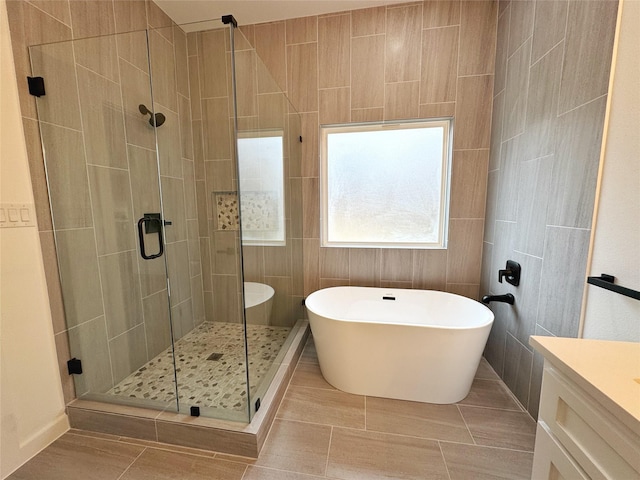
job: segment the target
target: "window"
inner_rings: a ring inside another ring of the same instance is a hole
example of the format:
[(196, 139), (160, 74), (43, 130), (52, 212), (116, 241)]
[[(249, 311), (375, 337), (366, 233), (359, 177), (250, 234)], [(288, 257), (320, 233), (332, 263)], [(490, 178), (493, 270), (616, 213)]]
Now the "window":
[(240, 185), (240, 209), (243, 245), (268, 245), (277, 246), (286, 244), (285, 229), (284, 184), (283, 149), (283, 131), (274, 131), (268, 132), (262, 131), (258, 133), (245, 132), (240, 135), (237, 142)]
[(446, 248), (451, 140), (451, 120), (430, 120), (412, 122), (321, 126), (321, 196), (322, 246), (402, 248)]

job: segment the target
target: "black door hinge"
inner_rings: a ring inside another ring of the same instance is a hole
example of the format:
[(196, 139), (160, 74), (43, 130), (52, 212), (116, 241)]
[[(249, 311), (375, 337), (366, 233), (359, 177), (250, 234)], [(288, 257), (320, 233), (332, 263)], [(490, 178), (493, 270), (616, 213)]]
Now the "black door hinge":
[(76, 374), (81, 374), (83, 373), (81, 360), (74, 357), (67, 362), (68, 370), (69, 375)]
[(44, 96), (45, 94), (45, 88), (44, 81), (43, 77), (31, 77), (27, 76), (28, 84), (28, 89), (30, 94), (37, 97)]

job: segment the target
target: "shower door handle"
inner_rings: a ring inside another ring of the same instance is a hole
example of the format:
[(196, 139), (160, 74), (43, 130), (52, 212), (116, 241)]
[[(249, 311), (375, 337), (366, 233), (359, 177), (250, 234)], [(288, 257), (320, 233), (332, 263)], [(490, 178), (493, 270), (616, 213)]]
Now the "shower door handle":
[[(147, 260), (151, 260), (162, 256), (164, 251), (162, 231), (162, 221), (159, 214), (147, 214), (138, 220), (138, 233), (139, 237), (140, 253), (143, 259)], [(155, 254), (147, 255), (145, 247), (145, 242), (144, 237), (145, 233), (143, 230), (143, 225), (146, 227), (147, 233), (158, 233), (159, 252)], [(153, 223), (157, 223), (156, 226), (151, 227)]]

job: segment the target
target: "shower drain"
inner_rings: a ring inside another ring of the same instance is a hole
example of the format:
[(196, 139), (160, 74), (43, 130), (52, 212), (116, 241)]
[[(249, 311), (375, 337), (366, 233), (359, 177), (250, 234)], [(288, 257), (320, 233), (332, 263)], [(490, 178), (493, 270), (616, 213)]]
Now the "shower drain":
[(212, 353), (211, 355), (207, 357), (207, 361), (208, 360), (216, 361), (220, 359), (223, 355), (222, 353)]

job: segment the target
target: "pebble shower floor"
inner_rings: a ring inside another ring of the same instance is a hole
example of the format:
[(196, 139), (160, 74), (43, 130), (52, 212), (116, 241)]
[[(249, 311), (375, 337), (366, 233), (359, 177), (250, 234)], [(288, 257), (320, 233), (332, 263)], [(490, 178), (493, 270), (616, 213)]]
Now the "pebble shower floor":
[[(246, 379), (243, 329), (241, 324), (205, 322), (177, 341), (175, 345), (176, 369), (180, 402), (184, 404), (235, 410), (240, 411), (246, 409)], [(123, 396), (165, 402), (175, 402), (174, 368), (172, 350), (169, 348), (134, 372), (109, 391), (109, 395)], [(247, 335), (249, 366), (249, 377), (252, 394), (256, 391), (262, 379), (273, 363), (288, 335), (291, 328), (254, 325), (247, 325)]]

